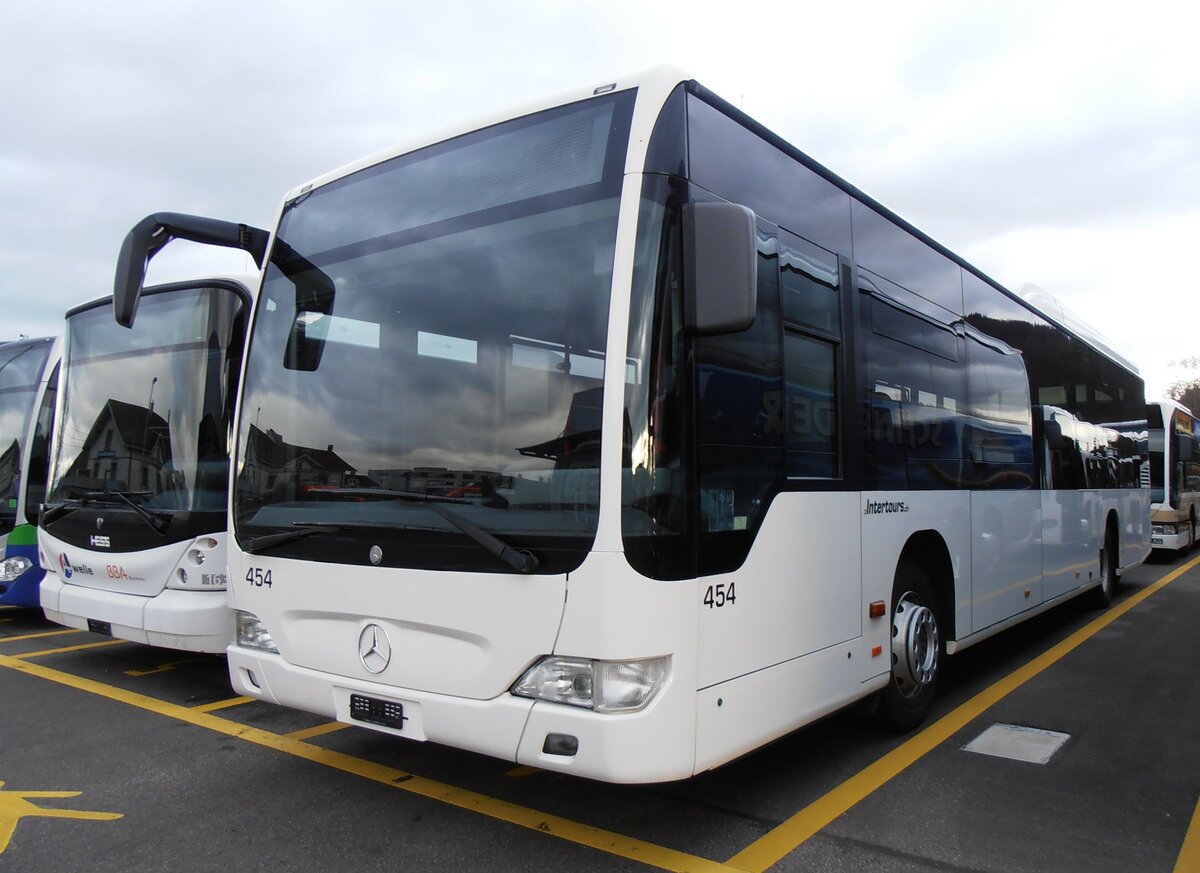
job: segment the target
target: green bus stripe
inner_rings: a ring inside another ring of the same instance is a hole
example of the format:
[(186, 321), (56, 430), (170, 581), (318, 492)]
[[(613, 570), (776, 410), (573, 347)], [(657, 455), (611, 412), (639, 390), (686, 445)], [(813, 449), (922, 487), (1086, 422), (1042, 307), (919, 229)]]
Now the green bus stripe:
[(11, 545), (37, 545), (37, 534), (36, 527), (31, 524), (23, 524), (15, 527), (8, 537), (8, 543)]

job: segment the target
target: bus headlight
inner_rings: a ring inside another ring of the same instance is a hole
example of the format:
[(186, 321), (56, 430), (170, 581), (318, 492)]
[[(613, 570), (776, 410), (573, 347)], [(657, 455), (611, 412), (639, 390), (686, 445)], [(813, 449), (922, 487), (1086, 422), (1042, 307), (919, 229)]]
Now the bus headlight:
[(664, 683), (669, 672), (670, 656), (629, 661), (604, 661), (548, 655), (531, 668), (511, 689), (515, 695), (583, 707), (604, 713), (635, 712), (645, 707)]
[(242, 611), (236, 611), (235, 615), (236, 629), (235, 641), (237, 646), (260, 650), (275, 654), (280, 654), (269, 632), (258, 618), (250, 613)]
[(0, 562), (0, 582), (11, 582), (16, 580), (32, 567), (32, 562), (29, 558), (22, 556), (14, 556), (6, 559)]

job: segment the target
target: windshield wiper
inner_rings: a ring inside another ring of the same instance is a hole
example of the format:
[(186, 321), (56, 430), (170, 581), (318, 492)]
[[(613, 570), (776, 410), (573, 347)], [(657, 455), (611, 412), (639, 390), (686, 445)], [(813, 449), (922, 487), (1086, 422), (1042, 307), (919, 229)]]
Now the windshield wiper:
[(427, 501), (417, 497), (400, 497), (400, 501), (422, 502), (427, 504), (430, 510), (457, 528), (484, 549), (518, 572), (524, 574), (530, 573), (538, 568), (539, 562), (533, 554), (526, 550), (514, 549), (495, 536), (469, 522), (439, 505), (440, 501)]
[[(120, 502), (128, 506), (159, 535), (165, 535), (173, 515), (162, 511), (152, 512), (137, 504), (125, 493), (112, 490), (88, 492), (77, 498), (68, 498), (56, 505), (43, 504), (40, 522), (42, 526), (50, 524), (59, 518), (89, 503)], [(133, 492), (139, 494), (144, 492)]]
[[(165, 535), (173, 514), (160, 511), (151, 512), (133, 501), (128, 493), (109, 489), (85, 493), (81, 502), (92, 501), (98, 502), (103, 499), (115, 499), (131, 508), (142, 520), (160, 535)], [(130, 492), (130, 494), (144, 494), (149, 492)]]
[(67, 498), (62, 503), (56, 504), (43, 504), (41, 509), (40, 526), (44, 527), (52, 523), (59, 518), (77, 509), (83, 504), (81, 500), (73, 498)]
[(294, 523), (298, 526), (293, 529), (273, 534), (269, 534), (253, 537), (243, 542), (242, 546), (245, 551), (252, 554), (259, 553), (264, 549), (269, 548), (316, 533), (325, 532), (347, 528), (352, 526), (346, 524), (320, 523), (305, 525)]

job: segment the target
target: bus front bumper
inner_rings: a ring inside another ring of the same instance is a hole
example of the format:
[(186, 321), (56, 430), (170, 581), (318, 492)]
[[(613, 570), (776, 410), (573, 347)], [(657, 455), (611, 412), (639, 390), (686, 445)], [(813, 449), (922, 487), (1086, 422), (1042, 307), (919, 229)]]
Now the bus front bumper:
[[(342, 677), (290, 664), (279, 654), (232, 645), (227, 650), (231, 682), (236, 693), (321, 715), (351, 725), (369, 728), (413, 740), (434, 742), (521, 764), (611, 782), (657, 782), (686, 778), (694, 773), (695, 751), (691, 736), (679, 737), (681, 723), (695, 729), (691, 718), (675, 718), (675, 707), (692, 708), (694, 702), (662, 695), (643, 711), (616, 715), (504, 694), (491, 699), (479, 700), (396, 687), (355, 678)], [(391, 721), (383, 725), (362, 710), (368, 704)]]
[(233, 639), (233, 614), (228, 605), (226, 591), (189, 591), (166, 589), (155, 596), (149, 597), (66, 584), (57, 573), (47, 572), (41, 584), (41, 604), (48, 619), (63, 625), (83, 630), (95, 630), (100, 622), (113, 637), (153, 646), (191, 652), (222, 653)]

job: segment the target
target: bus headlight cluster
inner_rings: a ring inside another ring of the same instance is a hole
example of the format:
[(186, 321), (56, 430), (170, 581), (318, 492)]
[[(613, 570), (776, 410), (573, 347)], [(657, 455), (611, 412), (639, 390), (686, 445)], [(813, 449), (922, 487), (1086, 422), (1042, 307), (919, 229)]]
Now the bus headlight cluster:
[(236, 611), (235, 615), (236, 629), (235, 641), (237, 646), (255, 649), (279, 655), (279, 650), (275, 645), (270, 633), (259, 619), (253, 614), (242, 611)]
[(0, 562), (0, 582), (11, 582), (16, 580), (32, 567), (32, 562), (29, 558), (22, 556), (12, 556)]
[(646, 706), (666, 680), (670, 665), (670, 656), (628, 661), (604, 661), (548, 655), (532, 667), (511, 689), (515, 695), (593, 709), (597, 712), (613, 713), (638, 711)]

